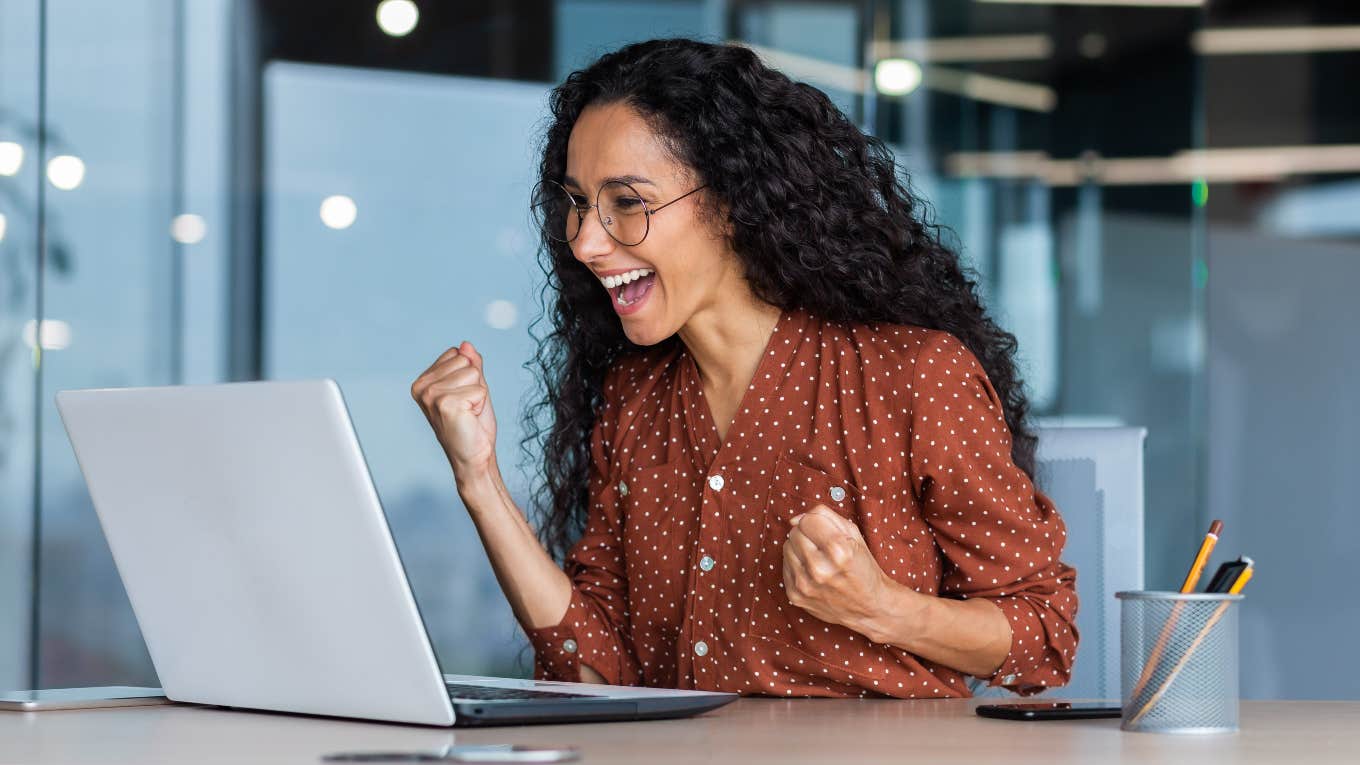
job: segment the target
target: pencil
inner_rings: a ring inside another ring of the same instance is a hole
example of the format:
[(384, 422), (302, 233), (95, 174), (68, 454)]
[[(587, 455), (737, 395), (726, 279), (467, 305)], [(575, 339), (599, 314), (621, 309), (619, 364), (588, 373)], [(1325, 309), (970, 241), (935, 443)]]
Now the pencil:
[(1181, 593), (1191, 593), (1197, 587), (1210, 555), (1217, 542), (1223, 526), (1222, 521), (1216, 519), (1212, 523), (1201, 545), (1190, 570), (1180, 590)]
[(1254, 561), (1244, 556), (1247, 566), (1242, 572), (1229, 590), (1229, 594), (1239, 594), (1247, 583), (1252, 577), (1254, 573)]

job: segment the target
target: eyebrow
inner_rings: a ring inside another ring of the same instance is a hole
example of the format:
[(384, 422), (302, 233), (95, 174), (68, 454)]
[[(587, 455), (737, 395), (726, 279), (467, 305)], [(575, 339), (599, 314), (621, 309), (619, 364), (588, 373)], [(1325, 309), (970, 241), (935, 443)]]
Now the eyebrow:
[[(656, 184), (643, 176), (633, 175), (624, 175), (620, 176), (614, 176), (603, 179), (602, 185), (611, 182), (619, 182), (629, 184), (643, 184), (656, 186)], [(570, 175), (565, 175), (563, 179), (564, 185), (571, 185), (581, 189), (585, 187)]]

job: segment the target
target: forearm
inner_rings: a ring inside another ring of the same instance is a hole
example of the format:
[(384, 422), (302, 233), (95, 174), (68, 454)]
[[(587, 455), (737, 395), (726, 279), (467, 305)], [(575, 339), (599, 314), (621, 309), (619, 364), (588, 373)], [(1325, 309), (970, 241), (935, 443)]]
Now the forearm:
[(511, 498), (498, 469), (493, 462), (492, 469), (470, 480), (458, 482), (458, 491), (474, 523), (497, 579), (515, 615), (526, 629), (537, 629), (558, 624), (567, 612), (572, 596), (571, 580), (544, 549), (524, 515)]
[(895, 646), (922, 658), (977, 677), (989, 677), (1000, 667), (1010, 653), (1012, 637), (1010, 622), (996, 605), (985, 599), (958, 600), (922, 594), (889, 579), (878, 615), (858, 630), (875, 641)]

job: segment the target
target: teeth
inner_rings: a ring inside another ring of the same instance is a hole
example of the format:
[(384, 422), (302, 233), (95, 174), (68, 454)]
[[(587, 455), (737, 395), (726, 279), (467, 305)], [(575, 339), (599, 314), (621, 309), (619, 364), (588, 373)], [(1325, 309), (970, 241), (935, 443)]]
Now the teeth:
[(644, 276), (654, 273), (653, 269), (647, 269), (636, 269), (626, 273), (604, 277), (601, 280), (604, 285), (607, 289), (613, 289), (624, 284), (631, 282)]

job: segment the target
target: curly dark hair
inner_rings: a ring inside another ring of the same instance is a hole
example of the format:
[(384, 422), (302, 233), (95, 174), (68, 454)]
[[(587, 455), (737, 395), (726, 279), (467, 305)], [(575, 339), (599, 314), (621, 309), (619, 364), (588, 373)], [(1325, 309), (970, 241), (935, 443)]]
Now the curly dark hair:
[[(684, 39), (660, 39), (628, 45), (569, 75), (550, 95), (551, 121), (543, 140), (539, 179), (560, 181), (566, 172), (568, 138), (581, 112), (591, 105), (625, 104), (639, 114), (707, 190), (700, 207), (708, 214), (724, 210), (730, 246), (743, 264), (745, 276), (757, 298), (784, 309), (800, 308), (834, 322), (907, 324), (950, 332), (976, 355), (1000, 397), (1013, 438), (1012, 459), (1032, 477), (1036, 439), (1026, 424), (1028, 404), (1015, 364), (1016, 341), (985, 313), (974, 280), (945, 243), (882, 141), (864, 134), (819, 90), (767, 68), (749, 48)], [(525, 409), (523, 451), (539, 478), (531, 503), (542, 541), (560, 560), (582, 530), (588, 505), (589, 439), (600, 404), (605, 372), (622, 357), (644, 349), (628, 340), (597, 279), (574, 258), (569, 245), (554, 241), (541, 229), (540, 264), (546, 276), (541, 315), (532, 328), (539, 348), (529, 366), (542, 380), (542, 397)], [(680, 342), (674, 335), (661, 345)]]

